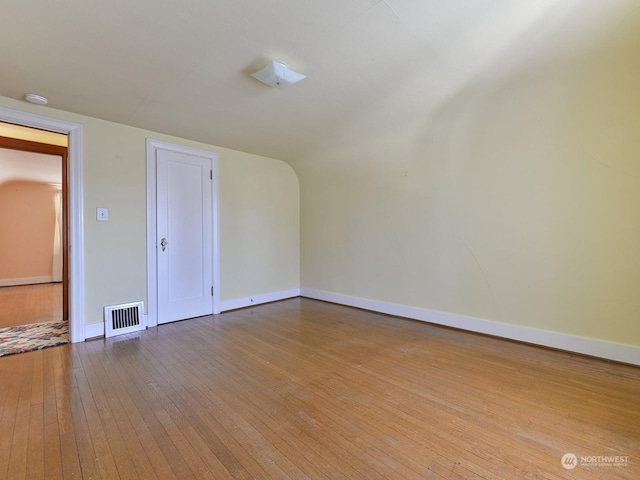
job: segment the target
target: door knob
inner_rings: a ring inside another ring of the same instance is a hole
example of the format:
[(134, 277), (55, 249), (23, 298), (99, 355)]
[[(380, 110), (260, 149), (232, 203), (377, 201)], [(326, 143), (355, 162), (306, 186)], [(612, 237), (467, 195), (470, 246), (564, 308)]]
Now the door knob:
[(167, 242), (166, 238), (162, 238), (161, 242), (160, 243), (162, 247), (162, 251), (164, 251), (166, 250)]

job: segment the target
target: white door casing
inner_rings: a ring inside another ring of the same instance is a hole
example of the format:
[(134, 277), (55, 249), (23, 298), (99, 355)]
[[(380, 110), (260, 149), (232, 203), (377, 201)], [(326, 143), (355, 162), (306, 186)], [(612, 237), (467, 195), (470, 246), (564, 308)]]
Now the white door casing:
[(68, 135), (68, 193), (69, 197), (68, 216), (69, 294), (69, 321), (70, 339), (72, 343), (83, 342), (85, 338), (85, 297), (84, 254), (83, 190), (83, 129), (82, 125), (39, 115), (18, 111), (0, 107), (0, 121), (61, 133)]
[[(216, 154), (147, 139), (147, 169), (148, 303), (147, 326), (219, 312), (219, 259), (217, 213), (217, 180), (218, 162)], [(163, 251), (161, 239), (165, 239), (165, 246)]]

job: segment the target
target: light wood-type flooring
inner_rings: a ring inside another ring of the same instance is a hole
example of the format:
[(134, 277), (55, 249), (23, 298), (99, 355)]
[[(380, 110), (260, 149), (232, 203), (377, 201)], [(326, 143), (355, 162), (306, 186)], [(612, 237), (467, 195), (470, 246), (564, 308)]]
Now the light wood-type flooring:
[(42, 284), (0, 287), (0, 328), (36, 323), (62, 320), (62, 283), (48, 283)]
[[(298, 298), (242, 310), (169, 324), (137, 333), (0, 358), (0, 479), (231, 479), (635, 479), (640, 478), (640, 368), (517, 343), (307, 299)], [(583, 459), (604, 455), (628, 457), (626, 466), (584, 465)], [(578, 466), (571, 470), (563, 468), (560, 458), (569, 452), (576, 455)]]

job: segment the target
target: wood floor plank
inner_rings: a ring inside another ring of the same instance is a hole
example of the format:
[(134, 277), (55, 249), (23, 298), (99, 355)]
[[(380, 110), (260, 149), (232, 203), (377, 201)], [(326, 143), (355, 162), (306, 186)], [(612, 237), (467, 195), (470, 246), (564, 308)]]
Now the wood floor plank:
[(89, 419), (85, 412), (83, 398), (83, 392), (76, 386), (69, 391), (69, 401), (65, 417), (69, 423), (61, 427), (62, 432), (63, 458), (63, 463), (65, 466), (65, 478), (67, 475), (67, 468), (70, 470), (78, 468), (81, 478), (102, 479), (108, 480), (101, 475), (98, 460), (98, 456), (94, 448), (93, 442), (89, 426)]
[[(129, 364), (132, 368), (124, 370), (118, 367), (118, 373), (121, 379), (125, 384), (127, 395), (134, 395), (136, 411), (129, 410), (135, 419), (144, 426), (143, 431), (153, 438), (153, 454), (162, 464), (169, 467), (177, 478), (201, 478), (205, 476), (212, 476), (206, 464), (188, 442), (189, 432), (182, 432), (166, 409), (173, 411), (174, 407), (166, 402), (166, 393), (158, 388), (158, 381), (162, 380), (153, 374), (158, 368), (152, 363), (147, 363), (147, 367), (141, 371), (139, 362), (140, 356), (136, 356), (134, 363)], [(133, 378), (131, 372), (136, 372)]]
[[(184, 419), (184, 412), (173, 417), (173, 418), (181, 432), (188, 441), (194, 453), (202, 462), (198, 468), (198, 470), (192, 473), (201, 477), (210, 476), (214, 478), (230, 478), (227, 471), (222, 467), (213, 453), (208, 447), (194, 432), (190, 425)], [(169, 407), (171, 411), (175, 411), (175, 407)], [(179, 408), (178, 404), (173, 406)], [(123, 390), (122, 393), (124, 394), (127, 392)]]
[(116, 372), (111, 368), (105, 354), (105, 349), (94, 349), (91, 358), (94, 372), (106, 398), (115, 429), (110, 434), (111, 442), (118, 442), (120, 449), (117, 457), (123, 460), (117, 462), (118, 470), (123, 472), (122, 477), (126, 476), (126, 466), (130, 463), (124, 457), (125, 453), (131, 456), (131, 471), (135, 473), (136, 478), (152, 479), (157, 478), (168, 479), (175, 478), (170, 467), (162, 457), (156, 455), (156, 446), (146, 434), (146, 430), (137, 429), (133, 422), (140, 422), (140, 418), (135, 416), (135, 407), (130, 400), (130, 392), (123, 387)]
[(56, 371), (55, 366), (58, 361), (59, 357), (58, 355), (52, 356), (48, 358), (42, 355), (42, 391), (43, 413), (43, 420), (45, 425), (58, 422), (56, 383)]
[[(216, 453), (227, 470), (231, 472), (234, 477), (239, 478), (259, 478), (266, 475), (265, 471), (236, 439), (236, 438), (227, 434), (228, 433), (222, 425), (218, 424), (216, 419), (214, 425), (216, 436), (208, 435), (205, 438), (214, 445), (218, 446)], [(175, 363), (172, 358), (161, 358), (151, 353), (156, 371), (155, 381), (171, 394), (173, 401), (179, 403), (184, 409), (186, 405), (175, 397), (175, 386), (179, 386), (179, 382), (174, 378), (182, 373), (175, 371)], [(189, 416), (186, 420), (191, 420), (193, 416), (192, 412), (189, 412)], [(224, 436), (226, 440), (218, 439), (220, 435)], [(225, 414), (223, 412), (219, 417), (224, 418)], [(197, 427), (199, 423), (192, 424)]]
[(44, 423), (44, 430), (43, 438), (44, 448), (44, 476), (45, 480), (62, 479), (64, 474), (59, 430), (57, 423)]
[[(393, 430), (404, 440), (412, 437), (413, 428), (410, 424), (409, 428), (400, 428), (398, 419), (393, 417), (396, 412), (392, 411), (386, 412), (387, 422), (372, 422), (370, 417), (358, 418), (363, 416), (361, 412), (368, 412), (369, 403), (371, 399), (361, 394), (362, 381), (357, 379), (359, 371), (350, 372), (344, 376), (339, 375), (340, 366), (336, 364), (332, 376), (340, 379), (341, 391), (329, 391), (326, 397), (317, 399), (321, 401), (325, 400), (341, 411), (352, 412), (347, 421), (347, 427), (344, 431), (348, 437), (356, 441), (360, 438), (354, 432), (359, 432), (368, 425), (374, 424), (378, 426), (388, 423), (394, 424)], [(424, 439), (415, 439), (409, 444), (413, 455), (431, 459), (433, 463), (429, 464), (429, 475), (439, 474), (445, 478), (458, 478), (458, 474), (451, 471), (446, 462), (440, 463), (443, 459), (442, 454), (435, 449)], [(354, 404), (350, 406), (344, 405), (345, 409), (340, 407), (341, 402), (350, 398), (354, 398)], [(292, 377), (296, 385), (305, 384), (302, 377)], [(388, 444), (386, 448), (382, 448), (376, 457), (380, 457), (385, 450), (389, 450)], [(380, 435), (381, 431), (375, 431), (374, 436)], [(289, 360), (284, 360), (283, 365), (289, 364)], [(336, 420), (336, 416), (332, 416), (330, 420)], [(357, 412), (361, 414), (356, 416), (352, 413)], [(464, 476), (469, 476), (470, 472), (466, 472)], [(323, 390), (327, 385), (323, 382)], [(309, 400), (302, 397), (303, 402)], [(422, 476), (428, 473), (421, 472)], [(313, 367), (309, 366), (307, 372)], [(282, 350), (277, 351), (282, 355)], [(249, 355), (249, 350), (244, 353)], [(349, 435), (350, 430), (353, 434)], [(327, 362), (326, 358), (323, 363)], [(368, 383), (368, 379), (364, 380)]]
[(43, 418), (43, 404), (31, 404), (30, 409), (27, 450), (27, 457), (25, 478), (30, 480), (43, 479), (45, 470), (45, 459), (44, 430), (45, 426)]
[[(72, 356), (73, 348), (69, 345), (64, 345), (46, 350), (47, 364), (51, 366), (51, 371), (55, 401), (55, 408), (53, 412), (45, 408), (45, 420), (47, 426), (56, 425), (60, 448), (60, 459), (56, 460), (46, 456), (46, 461), (50, 463), (59, 463), (62, 467), (61, 478), (82, 478), (82, 470), (80, 464), (80, 454), (76, 436), (75, 424), (81, 416), (79, 411), (75, 415), (72, 411), (71, 399), (76, 396), (76, 388), (72, 365)], [(82, 445), (84, 453), (88, 446)], [(54, 475), (49, 470), (48, 475)], [(48, 433), (52, 435), (51, 428)], [(50, 447), (47, 442), (46, 447)]]
[[(297, 438), (297, 442), (288, 442), (286, 436), (282, 435), (281, 425), (272, 422), (269, 413), (264, 411), (252, 401), (259, 393), (251, 390), (242, 396), (236, 395), (226, 388), (219, 389), (210, 382), (218, 380), (213, 373), (207, 374), (204, 382), (190, 371), (187, 375), (189, 383), (198, 387), (194, 397), (198, 404), (196, 410), (199, 416), (206, 419), (208, 423), (215, 424), (220, 418), (220, 426), (227, 431), (229, 435), (235, 435), (234, 440), (249, 445), (247, 454), (251, 455), (256, 448), (260, 448), (255, 442), (250, 440), (255, 431), (261, 431), (264, 436), (262, 440), (271, 443), (275, 447), (270, 453), (274, 460), (280, 464), (281, 468), (294, 478), (307, 478), (302, 472), (313, 471), (312, 465), (304, 454), (300, 455), (300, 446), (302, 434)], [(298, 451), (294, 458), (282, 458), (281, 452)], [(319, 476), (311, 474), (311, 478), (327, 478), (323, 475)], [(324, 464), (318, 460), (315, 468)]]
[[(213, 479), (318, 479), (562, 479), (640, 478), (640, 368), (459, 331), (306, 299), (296, 299), (170, 324), (132, 334), (0, 358), (0, 479)], [(629, 456), (626, 466), (585, 465), (581, 458), (605, 455)], [(575, 453), (579, 466), (566, 471), (559, 462), (565, 453)]]
[[(290, 419), (304, 419), (302, 425), (307, 429), (315, 429), (326, 424), (328, 428), (325, 432), (320, 433), (316, 431), (312, 432), (312, 437), (323, 437), (328, 435), (329, 445), (324, 445), (324, 450), (336, 450), (342, 453), (344, 449), (348, 452), (354, 449), (354, 442), (359, 442), (360, 436), (356, 434), (357, 428), (354, 424), (353, 416), (344, 417), (334, 412), (319, 411), (314, 408), (310, 411), (309, 406), (314, 403), (306, 391), (299, 388), (304, 382), (298, 377), (284, 375), (285, 381), (281, 383), (281, 387), (284, 391), (284, 398), (265, 399), (273, 404), (274, 400), (286, 405), (290, 405), (291, 411), (286, 415)], [(366, 466), (361, 464), (361, 459), (351, 459), (350, 464), (360, 476), (365, 475), (360, 469), (368, 470)], [(378, 451), (374, 453), (369, 452), (364, 456), (371, 461), (374, 456), (377, 462), (383, 452)], [(251, 356), (253, 349), (240, 349), (236, 355)], [(244, 371), (239, 374), (238, 378), (245, 378), (249, 377), (249, 372)], [(327, 404), (336, 407), (333, 402)], [(291, 390), (289, 386), (297, 387)], [(379, 466), (384, 470), (385, 466)], [(345, 461), (340, 464), (344, 465)]]
[(24, 361), (20, 362), (21, 367), (20, 374), (20, 388), (15, 406), (15, 422), (13, 426), (13, 437), (9, 447), (10, 448), (9, 461), (7, 472), (8, 478), (19, 480), (26, 478), (27, 464), (27, 455), (29, 444), (29, 431), (31, 408), (31, 398), (34, 360), (33, 355), (23, 357)]
[[(250, 399), (260, 394), (258, 390), (250, 390), (244, 395), (238, 396), (233, 399), (229, 400), (238, 410), (238, 414), (242, 417), (247, 416), (249, 411), (255, 416), (260, 413), (260, 408), (255, 405), (248, 408), (243, 408), (242, 398)], [(332, 430), (327, 430), (322, 432), (317, 432), (317, 438), (324, 438), (324, 444), (322, 448), (327, 449), (332, 447), (342, 455), (343, 449), (338, 447), (339, 443), (346, 440)], [(249, 381), (253, 376), (258, 375), (263, 379), (269, 374), (265, 372), (240, 372), (236, 377), (241, 380), (241, 384), (236, 381), (237, 385), (233, 385), (233, 379), (229, 385), (229, 390), (233, 390), (238, 388), (242, 388), (242, 384)], [(308, 416), (306, 425), (309, 429), (314, 422), (312, 418)], [(297, 412), (291, 411), (288, 416), (291, 417), (302, 417)], [(370, 472), (375, 478), (380, 472)], [(270, 404), (274, 403), (270, 398), (266, 401)], [(354, 467), (350, 464), (343, 464), (343, 469), (348, 465)], [(238, 355), (244, 355), (244, 352), (238, 352)], [(360, 463), (361, 459), (357, 459), (355, 463)], [(358, 474), (358, 470), (353, 470), (354, 474)], [(280, 405), (283, 406), (284, 402), (280, 401)]]
[(0, 388), (2, 404), (0, 419), (0, 478), (8, 478), (9, 461), (10, 457), (19, 400), (19, 393), (21, 389), (21, 366), (24, 362), (24, 357), (16, 356), (11, 357), (6, 357), (0, 364), (0, 378), (2, 381), (2, 388)]
[[(238, 445), (243, 445), (243, 457), (255, 459), (262, 467), (262, 475), (272, 476), (276, 475), (282, 478), (306, 478), (306, 474), (287, 458), (281, 455), (280, 447), (284, 447), (282, 439), (276, 435), (270, 435), (271, 431), (257, 428), (258, 424), (250, 418), (259, 416), (260, 412), (249, 413), (245, 408), (241, 399), (236, 397), (229, 403), (222, 402), (215, 393), (208, 386), (213, 376), (209, 376), (204, 382), (192, 375), (193, 369), (188, 367), (194, 364), (190, 362), (184, 365), (184, 379), (191, 385), (196, 386), (196, 390), (191, 389), (189, 393), (183, 385), (177, 386), (177, 391), (189, 404), (193, 415), (227, 434), (225, 440), (236, 445), (235, 450), (237, 454)], [(224, 408), (228, 405), (233, 405), (233, 408)]]
[[(121, 413), (121, 408), (114, 399), (110, 391), (110, 381), (109, 376), (105, 375), (103, 366), (99, 355), (93, 354), (88, 356), (84, 368), (87, 373), (90, 388), (93, 393), (94, 403), (104, 435), (105, 450), (103, 454), (113, 458), (114, 465), (118, 472), (120, 479), (125, 480), (139, 478), (154, 478), (149, 476), (152, 471), (144, 467), (147, 466), (141, 457), (132, 455), (137, 451), (134, 446), (136, 437), (129, 435), (123, 436), (120, 429), (124, 427), (124, 419)], [(143, 472), (147, 476), (142, 476)]]
[[(291, 396), (274, 398), (256, 389), (253, 389), (243, 381), (236, 386), (240, 394), (232, 397), (227, 388), (220, 391), (221, 397), (219, 401), (223, 404), (241, 405), (245, 401), (249, 402), (245, 410), (256, 415), (261, 414), (260, 419), (268, 429), (278, 433), (287, 446), (286, 451), (297, 451), (297, 455), (291, 459), (299, 461), (307, 456), (318, 466), (326, 465), (326, 458), (319, 457), (312, 455), (316, 450), (326, 451), (329, 447), (326, 441), (319, 443), (318, 438), (324, 439), (326, 435), (314, 435), (311, 431), (318, 415), (309, 415), (305, 410), (305, 405), (301, 403), (296, 404)], [(240, 369), (236, 372), (230, 370), (231, 378), (247, 379), (251, 373)], [(280, 390), (283, 386), (272, 383), (268, 391), (277, 396), (283, 394)], [(401, 464), (399, 468), (402, 472), (402, 478), (411, 478), (412, 474)], [(287, 427), (285, 430), (277, 421), (282, 418), (287, 418)], [(348, 421), (339, 425), (346, 430), (354, 426)], [(356, 435), (349, 439), (349, 443), (358, 443), (360, 436)], [(267, 411), (263, 410), (264, 405), (277, 405), (277, 411), (273, 407)], [(206, 391), (207, 398), (212, 398), (217, 394), (213, 391)], [(378, 450), (372, 453), (378, 457), (384, 455), (384, 451)], [(216, 374), (216, 370), (211, 370), (207, 376)], [(225, 371), (230, 371), (229, 367)], [(305, 445), (307, 441), (310, 445)], [(336, 474), (341, 472), (332, 472)]]
[(32, 323), (58, 321), (63, 320), (62, 283), (45, 283), (31, 285), (9, 286), (0, 287), (0, 328), (23, 325)]

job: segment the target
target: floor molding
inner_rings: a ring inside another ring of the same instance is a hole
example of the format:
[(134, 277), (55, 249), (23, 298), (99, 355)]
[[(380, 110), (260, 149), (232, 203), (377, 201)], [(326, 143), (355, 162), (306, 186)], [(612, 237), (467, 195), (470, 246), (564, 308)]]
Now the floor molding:
[(52, 283), (54, 278), (51, 276), (39, 276), (37, 277), (26, 277), (6, 279), (0, 279), (0, 287), (9, 286), (18, 286), (35, 284)]
[(326, 301), (392, 315), (470, 331), (582, 354), (640, 366), (640, 347), (577, 336), (545, 330), (443, 312), (351, 296), (307, 288), (303, 288), (299, 290), (301, 296), (314, 299)]
[(293, 289), (289, 290), (275, 292), (264, 294), (260, 294), (248, 297), (222, 301), (221, 304), (221, 311), (223, 312), (247, 307), (267, 303), (286, 299), (300, 296), (300, 289)]
[(100, 323), (96, 323), (88, 325), (85, 325), (85, 336), (87, 340), (99, 337), (104, 337), (105, 333), (105, 326), (104, 322)]
[[(256, 295), (249, 297), (227, 300), (221, 302), (221, 311), (228, 311), (262, 304), (300, 296), (300, 289), (289, 290)], [(105, 327), (104, 322), (100, 323), (96, 323), (85, 326), (85, 335), (87, 339), (99, 337), (104, 337), (105, 331)], [(148, 327), (147, 319), (145, 317), (145, 323)], [(158, 325), (151, 325), (152, 328)]]

